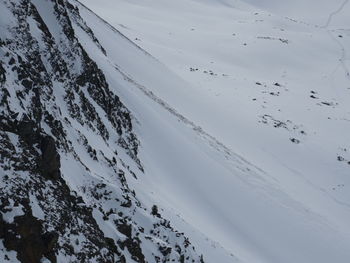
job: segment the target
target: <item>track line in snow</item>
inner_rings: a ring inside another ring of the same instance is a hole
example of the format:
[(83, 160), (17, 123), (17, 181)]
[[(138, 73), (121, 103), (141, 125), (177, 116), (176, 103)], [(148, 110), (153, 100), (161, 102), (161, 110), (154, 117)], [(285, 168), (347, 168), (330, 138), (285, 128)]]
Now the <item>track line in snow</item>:
[(338, 9), (329, 14), (327, 21), (325, 24), (326, 25), (321, 26), (321, 28), (326, 28), (324, 29), (328, 28), (334, 16), (341, 12), (346, 5), (349, 1), (350, 0), (345, 0), (340, 6)]
[(345, 0), (340, 6), (338, 9), (329, 14), (328, 18), (325, 24), (326, 25), (324, 25), (320, 27), (327, 30), (327, 32), (334, 42), (338, 43), (337, 44), (340, 48), (341, 52), (341, 56), (339, 59), (339, 64), (336, 69), (332, 74), (333, 75), (339, 66), (340, 65), (343, 69), (345, 73), (346, 78), (350, 81), (350, 71), (347, 66), (345, 61), (347, 60), (347, 53), (345, 48), (343, 44), (333, 35), (331, 30), (328, 29), (329, 26), (332, 21), (334, 16), (335, 16), (343, 10), (345, 6), (349, 3), (350, 0)]
[(347, 66), (345, 61), (347, 60), (347, 53), (345, 48), (343, 44), (333, 35), (331, 31), (327, 30), (327, 32), (329, 35), (333, 40), (340, 48), (341, 52), (341, 56), (339, 59), (339, 63), (338, 65), (332, 74), (332, 75), (336, 72), (338, 67), (341, 66), (343, 69), (345, 73), (347, 79), (350, 81), (350, 71)]

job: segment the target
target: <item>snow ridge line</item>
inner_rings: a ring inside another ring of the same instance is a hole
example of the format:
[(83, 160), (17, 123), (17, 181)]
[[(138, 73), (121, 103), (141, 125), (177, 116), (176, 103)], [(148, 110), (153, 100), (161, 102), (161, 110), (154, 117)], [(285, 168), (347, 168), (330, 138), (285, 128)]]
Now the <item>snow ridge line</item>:
[[(75, 4), (76, 3), (85, 9), (93, 15), (103, 23), (115, 33), (117, 34), (127, 41), (136, 48), (143, 53), (154, 60), (158, 63), (166, 67), (166, 65), (151, 54), (141, 47), (134, 42), (125, 35), (115, 27), (112, 25), (107, 21), (93, 11), (88, 7), (82, 3), (78, 0), (74, 0)], [(108, 55), (109, 54), (105, 55), (107, 57)]]
[(145, 50), (135, 43), (113, 26), (104, 19), (98, 15), (88, 7), (82, 3), (78, 0), (76, 0), (74, 1), (92, 14), (96, 17), (108, 27), (115, 33), (116, 33), (122, 37), (126, 40), (131, 44), (148, 56), (153, 58), (154, 59), (159, 62), (158, 60)]

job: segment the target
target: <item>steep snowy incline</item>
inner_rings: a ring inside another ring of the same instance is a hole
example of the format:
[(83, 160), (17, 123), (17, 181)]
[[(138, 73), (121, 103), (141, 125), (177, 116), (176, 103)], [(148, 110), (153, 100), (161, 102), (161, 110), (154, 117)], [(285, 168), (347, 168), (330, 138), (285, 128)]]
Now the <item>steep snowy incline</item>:
[[(280, 182), (282, 187), (301, 202), (310, 205), (345, 226), (347, 219), (326, 208), (320, 198), (330, 200), (330, 207), (335, 202), (346, 206), (350, 204), (349, 188), (350, 148), (349, 144), (350, 114), (349, 104), (350, 96), (350, 82), (347, 73), (348, 64), (347, 49), (350, 39), (345, 23), (343, 29), (325, 28), (321, 26), (327, 22), (330, 12), (326, 15), (321, 25), (314, 25), (276, 14), (270, 14), (255, 7), (250, 7), (239, 1), (227, 1), (230, 5), (214, 0), (205, 2), (189, 0), (171, 1), (103, 1), (96, 5), (94, 1), (85, 0), (85, 2), (124, 33), (166, 65), (189, 84), (175, 85), (171, 78), (166, 85), (146, 85), (157, 95), (230, 148), (263, 169)], [(333, 16), (331, 23), (344, 16), (350, 5), (344, 5), (342, 11)], [(338, 10), (343, 1), (330, 10)], [(294, 2), (284, 4), (294, 6)]]
[[(108, 61), (98, 59), (102, 55), (96, 48), (90, 52), (106, 74), (109, 83), (118, 83), (125, 88), (117, 90), (138, 121), (136, 132), (141, 144), (140, 157), (146, 173), (132, 184), (144, 200), (155, 199), (176, 226), (190, 232), (194, 228), (217, 243), (217, 249), (208, 250), (198, 234), (192, 234), (193, 243), (209, 262), (217, 262), (217, 254), (221, 255), (220, 262), (231, 262), (237, 260), (245, 262), (329, 262), (335, 259), (339, 262), (346, 262), (349, 257), (348, 246), (350, 240), (348, 195), (345, 190), (348, 184), (341, 185), (336, 193), (331, 188), (336, 180), (348, 182), (348, 164), (336, 160), (334, 142), (346, 144), (347, 122), (339, 120), (334, 124), (344, 128), (337, 132), (328, 123), (325, 129), (316, 124), (329, 114), (335, 118), (346, 118), (346, 93), (344, 73), (339, 71), (337, 83), (341, 85), (337, 103), (329, 103), (318, 95), (333, 96), (325, 80), (317, 74), (307, 77), (308, 69), (312, 72), (323, 72), (326, 77), (337, 63), (336, 56), (339, 50), (324, 30), (275, 16), (261, 15), (265, 22), (259, 20), (254, 13), (240, 10), (210, 1), (203, 4), (198, 1), (147, 1), (140, 3), (132, 1), (99, 2), (98, 7), (88, 1), (83, 1), (148, 51), (147, 53), (134, 46), (117, 31), (103, 27), (104, 22), (83, 8), (79, 10), (107, 51)], [(214, 21), (230, 32), (224, 42), (220, 30), (208, 31)], [(149, 55), (149, 52), (176, 72), (177, 76)], [(230, 41), (233, 34), (240, 35), (234, 46)], [(310, 41), (316, 45), (316, 51), (307, 45)], [(235, 257), (226, 257), (225, 249)], [(317, 61), (307, 60), (321, 55)], [(236, 152), (243, 153), (245, 159), (239, 156)], [(217, 47), (218, 38), (223, 47)], [(243, 23), (248, 31), (241, 29)]]

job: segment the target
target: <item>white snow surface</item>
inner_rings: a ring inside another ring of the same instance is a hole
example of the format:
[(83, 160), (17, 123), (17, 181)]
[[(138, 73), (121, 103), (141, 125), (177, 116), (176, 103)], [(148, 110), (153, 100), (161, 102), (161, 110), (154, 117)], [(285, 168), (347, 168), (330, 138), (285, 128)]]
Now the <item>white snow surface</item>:
[(105, 22), (81, 6), (80, 13), (108, 53), (106, 57), (90, 40), (85, 42), (84, 47), (104, 72), (111, 87), (119, 87), (115, 91), (135, 117), (135, 129), (141, 144), (140, 158), (145, 168), (145, 174), (138, 175), (138, 179), (129, 182), (138, 194), (139, 199), (151, 206), (155, 202), (163, 209), (162, 214), (187, 235), (207, 262), (266, 262), (271, 263), (350, 262), (350, 92), (349, 60), (350, 44), (350, 3), (346, 1), (306, 1), (248, 0), (244, 1), (214, 0), (143, 0), (83, 0), (82, 2), (116, 28), (106, 26)]
[(8, 211), (4, 213), (2, 211), (2, 217), (5, 222), (10, 223), (10, 224), (14, 222), (15, 217), (24, 215), (23, 210), (23, 206), (20, 204), (15, 206), (15, 205), (13, 201), (14, 200), (10, 200), (10, 205), (4, 208), (8, 210)]
[(0, 240), (0, 251), (3, 258), (1, 258), (1, 262), (8, 263), (15, 263), (19, 262), (16, 257), (17, 255), (18, 254), (14, 251), (6, 251), (8, 250), (4, 247), (3, 240)]

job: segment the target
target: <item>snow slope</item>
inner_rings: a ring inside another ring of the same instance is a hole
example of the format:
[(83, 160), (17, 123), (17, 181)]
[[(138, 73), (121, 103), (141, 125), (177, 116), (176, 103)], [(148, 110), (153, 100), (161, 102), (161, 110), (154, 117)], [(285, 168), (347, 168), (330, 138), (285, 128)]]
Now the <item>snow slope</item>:
[[(141, 144), (140, 157), (146, 172), (133, 185), (145, 200), (156, 200), (174, 224), (191, 235), (193, 243), (209, 262), (347, 262), (349, 258), (350, 230), (349, 225), (350, 213), (349, 176), (350, 82), (347, 50), (349, 46), (350, 36), (346, 15), (350, 7), (346, 2), (324, 2), (325, 6), (312, 1), (311, 6), (318, 10), (312, 17), (299, 11), (308, 10), (310, 2), (291, 1), (282, 6), (270, 1), (244, 3), (237, 1), (154, 0), (150, 1), (101, 1), (83, 0), (85, 4), (137, 44), (133, 45), (113, 28), (104, 27), (102, 21), (83, 8), (81, 13), (107, 51), (108, 60), (99, 59), (104, 56), (96, 50), (91, 50), (110, 83), (117, 83), (123, 86), (120, 96), (138, 121), (137, 134)], [(214, 242), (211, 247), (205, 238)]]

